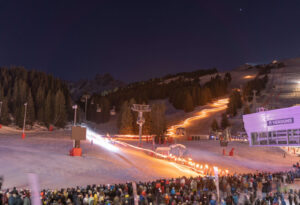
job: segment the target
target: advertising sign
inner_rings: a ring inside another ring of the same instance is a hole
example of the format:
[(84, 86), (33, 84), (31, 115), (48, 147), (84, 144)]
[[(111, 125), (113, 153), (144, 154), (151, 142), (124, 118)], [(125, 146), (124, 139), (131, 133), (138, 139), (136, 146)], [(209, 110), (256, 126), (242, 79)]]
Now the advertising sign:
[(72, 134), (71, 139), (74, 140), (86, 140), (86, 128), (84, 127), (77, 126), (73, 126), (72, 129)]
[(279, 125), (286, 124), (290, 124), (294, 123), (294, 118), (287, 118), (283, 119), (271, 120), (267, 121), (267, 125), (270, 126)]

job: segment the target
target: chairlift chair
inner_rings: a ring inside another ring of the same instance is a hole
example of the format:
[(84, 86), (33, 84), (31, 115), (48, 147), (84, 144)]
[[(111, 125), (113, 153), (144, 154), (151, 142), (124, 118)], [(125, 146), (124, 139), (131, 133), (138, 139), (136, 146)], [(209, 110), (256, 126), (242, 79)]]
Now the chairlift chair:
[(99, 113), (102, 111), (100, 106), (99, 105), (98, 103), (97, 106), (96, 112)]
[(110, 115), (116, 115), (115, 107), (113, 107), (110, 111)]

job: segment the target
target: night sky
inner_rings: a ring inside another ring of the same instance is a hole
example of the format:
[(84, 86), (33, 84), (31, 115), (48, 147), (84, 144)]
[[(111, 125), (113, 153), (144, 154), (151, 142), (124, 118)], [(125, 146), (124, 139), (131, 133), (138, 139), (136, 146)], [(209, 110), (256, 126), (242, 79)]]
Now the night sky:
[(173, 0), (148, 1), (144, 0), (135, 1), (123, 0), (118, 1), (108, 0), (87, 1), (47, 0), (27, 1), (2, 0), (0, 4), (0, 65), (21, 65), (27, 68), (42, 70), (67, 80), (77, 80), (81, 78), (91, 78), (97, 73), (101, 74), (110, 73), (116, 78), (128, 82), (162, 76), (166, 74), (215, 67), (221, 70), (231, 69), (245, 63), (267, 63), (274, 59), (282, 59), (300, 56), (300, 0), (239, 0), (235, 1), (225, 0), (216, 1), (212, 0), (203, 1), (183, 0), (179, 1)]

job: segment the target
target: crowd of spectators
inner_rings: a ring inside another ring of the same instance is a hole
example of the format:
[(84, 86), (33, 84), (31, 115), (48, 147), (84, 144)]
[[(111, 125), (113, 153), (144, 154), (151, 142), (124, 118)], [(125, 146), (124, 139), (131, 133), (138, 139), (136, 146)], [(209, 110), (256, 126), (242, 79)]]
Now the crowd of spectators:
[[(139, 205), (158, 205), (163, 204), (168, 205), (179, 204), (194, 205), (198, 204), (209, 205), (221, 204), (232, 205), (248, 205), (252, 204), (256, 205), (283, 204), (299, 204), (300, 190), (293, 190), (289, 188), (294, 181), (295, 177), (295, 172), (268, 173), (242, 174), (237, 174), (219, 177), (219, 198), (216, 187), (216, 179), (212, 176), (188, 178), (190, 177), (182, 177), (174, 179), (163, 179), (150, 182), (136, 182), (136, 193), (134, 188), (135, 184), (131, 183), (108, 185), (89, 185), (85, 187), (80, 187), (55, 190), (42, 190), (40, 194), (41, 204), (46, 205), (54, 204), (57, 205), (107, 205), (123, 205), (134, 204), (134, 196), (136, 196)], [(12, 190), (2, 190), (0, 193), (0, 205), (31, 205), (30, 192), (31, 191), (13, 188)]]

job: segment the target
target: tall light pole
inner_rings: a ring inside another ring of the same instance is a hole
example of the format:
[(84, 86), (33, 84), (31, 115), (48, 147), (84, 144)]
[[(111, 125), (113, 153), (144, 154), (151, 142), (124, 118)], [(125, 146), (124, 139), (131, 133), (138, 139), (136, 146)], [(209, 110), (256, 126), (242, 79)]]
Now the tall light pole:
[(85, 121), (87, 121), (87, 101), (90, 97), (90, 95), (89, 94), (85, 94), (84, 96), (83, 94), (81, 101), (84, 102), (85, 102)]
[(72, 107), (74, 110), (74, 127), (76, 124), (76, 115), (78, 106), (77, 105), (73, 105)]
[(25, 131), (26, 119), (27, 107), (27, 103), (28, 102), (24, 103), (25, 108), (24, 115), (23, 129), (22, 136), (23, 140), (25, 137)]
[[(73, 105), (72, 107), (74, 110), (74, 125), (73, 125), (75, 128), (76, 124), (76, 115), (78, 106), (77, 105)], [(73, 148), (75, 148), (76, 142), (76, 140), (73, 140)]]
[(134, 104), (133, 104), (131, 108), (134, 111), (138, 112), (137, 124), (139, 125), (139, 146), (142, 146), (142, 138), (141, 140), (142, 134), (142, 126), (145, 122), (145, 119), (143, 117), (143, 112), (150, 112), (151, 110), (150, 105)]

